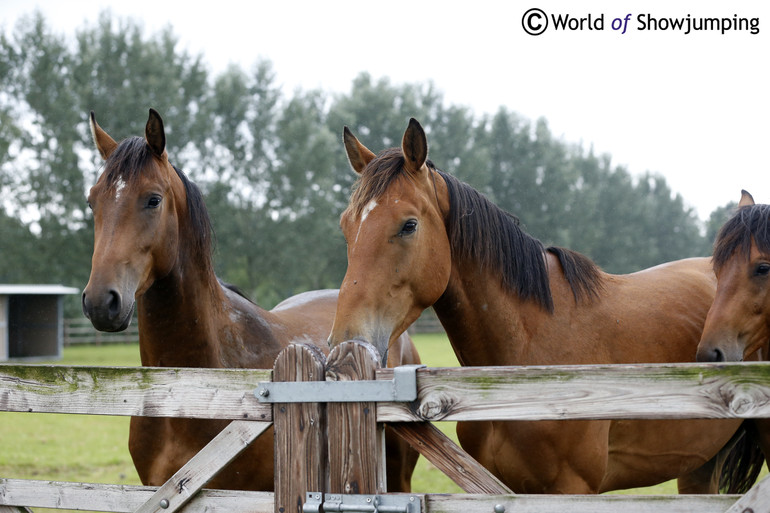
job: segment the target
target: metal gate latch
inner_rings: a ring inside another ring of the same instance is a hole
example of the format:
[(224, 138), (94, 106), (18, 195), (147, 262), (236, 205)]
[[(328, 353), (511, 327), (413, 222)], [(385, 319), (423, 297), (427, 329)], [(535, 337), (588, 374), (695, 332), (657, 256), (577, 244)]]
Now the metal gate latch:
[(416, 370), (426, 366), (419, 364), (411, 364), (394, 367), (394, 380), (331, 381), (279, 382), (260, 382), (254, 393), (259, 402), (269, 403), (330, 402), (407, 402), (414, 401), (417, 397)]
[(323, 494), (319, 492), (308, 492), (303, 507), (303, 513), (421, 513), (421, 502), (418, 496), (412, 495), (365, 495), (343, 494)]

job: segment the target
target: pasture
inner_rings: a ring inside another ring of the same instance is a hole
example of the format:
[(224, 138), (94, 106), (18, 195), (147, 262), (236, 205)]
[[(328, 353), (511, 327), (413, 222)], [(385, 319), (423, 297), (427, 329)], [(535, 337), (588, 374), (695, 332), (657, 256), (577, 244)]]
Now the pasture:
[[(2, 411), (0, 426), (0, 476), (22, 478), (80, 482), (140, 484), (127, 448), (129, 418), (109, 416), (10, 413)], [(97, 346), (81, 345), (64, 348), (63, 360), (50, 363), (66, 365), (123, 366), (140, 366), (138, 344), (113, 344)], [(444, 334), (416, 334), (414, 339), (423, 360), (430, 367), (457, 367), (457, 361)], [(420, 493), (460, 493), (460, 488), (424, 459), (420, 457), (413, 481), (414, 491)], [(672, 481), (654, 487), (620, 492), (639, 494), (676, 494), (676, 484)], [(441, 422), (438, 426), (456, 441), (453, 422)]]

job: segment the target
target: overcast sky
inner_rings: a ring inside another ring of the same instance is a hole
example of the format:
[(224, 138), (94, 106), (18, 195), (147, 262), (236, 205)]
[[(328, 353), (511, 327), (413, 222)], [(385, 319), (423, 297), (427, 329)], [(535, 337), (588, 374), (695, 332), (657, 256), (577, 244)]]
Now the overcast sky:
[[(19, 17), (39, 8), (56, 31), (72, 34), (86, 23), (93, 25), (102, 9), (141, 22), (147, 36), (170, 24), (180, 40), (181, 48), (204, 57), (215, 74), (234, 62), (248, 70), (260, 57), (271, 60), (279, 82), (290, 93), (297, 88), (347, 92), (354, 77), (365, 70), (375, 78), (388, 77), (394, 84), (432, 81), (448, 102), (469, 106), (478, 114), (504, 106), (532, 119), (546, 117), (555, 136), (613, 156), (613, 163), (625, 165), (635, 176), (647, 171), (661, 174), (704, 219), (715, 208), (738, 199), (742, 188), (750, 191), (758, 202), (770, 202), (768, 144), (770, 140), (770, 2), (765, 0), (699, 1), (491, 1), (479, 0), (462, 2), (405, 0), (370, 1), (219, 1), (204, 3), (186, 1), (0, 0), (0, 25), (9, 32)], [(756, 35), (748, 26), (736, 30), (720, 20), (718, 30), (689, 30), (703, 18), (727, 18), (732, 26), (742, 18), (759, 18)], [(593, 29), (561, 30), (554, 27), (554, 16), (592, 17)], [(531, 28), (546, 28), (540, 36), (527, 35), (523, 27), (524, 14), (535, 6), (542, 10), (528, 18)], [(683, 29), (662, 28), (670, 18), (684, 20)]]

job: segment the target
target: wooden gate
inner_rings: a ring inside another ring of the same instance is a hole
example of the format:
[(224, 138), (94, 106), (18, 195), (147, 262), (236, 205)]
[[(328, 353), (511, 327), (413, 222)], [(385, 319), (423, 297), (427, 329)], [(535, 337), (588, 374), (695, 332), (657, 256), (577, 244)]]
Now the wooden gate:
[[(161, 487), (150, 487), (66, 483), (0, 478), (0, 512), (31, 507), (95, 510), (117, 512), (146, 511), (235, 511), (293, 513), (302, 511), (461, 512), (682, 512), (757, 512), (770, 510), (770, 480), (765, 479), (743, 496), (571, 496), (515, 495), (432, 426), (431, 421), (492, 420), (751, 418), (770, 417), (770, 365), (762, 363), (459, 368), (394, 370), (377, 368), (378, 357), (370, 345), (351, 341), (334, 349), (327, 359), (309, 346), (293, 345), (280, 354), (273, 370), (76, 367), (0, 365), (0, 411), (125, 415), (229, 419), (234, 422)], [(386, 422), (469, 493), (463, 494), (385, 494), (384, 483), (382, 423)], [(276, 492), (237, 492), (202, 489), (205, 483), (274, 421), (276, 434)], [(329, 391), (324, 402), (287, 402), (294, 384), (282, 387), (281, 382), (316, 382), (309, 388)], [(383, 390), (397, 389), (393, 396), (408, 397), (409, 375), (415, 376), (415, 400), (381, 400)], [(364, 381), (364, 386), (340, 384), (349, 381)]]

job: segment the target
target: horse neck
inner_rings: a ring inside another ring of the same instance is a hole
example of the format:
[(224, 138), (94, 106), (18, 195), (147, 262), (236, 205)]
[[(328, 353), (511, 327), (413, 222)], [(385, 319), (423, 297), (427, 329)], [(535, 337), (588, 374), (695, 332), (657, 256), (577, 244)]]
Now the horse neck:
[(528, 364), (531, 360), (536, 334), (540, 328), (552, 318), (552, 314), (531, 300), (526, 300), (511, 292), (503, 290), (498, 274), (480, 269), (476, 262), (454, 264), (448, 285), (440, 299), (433, 305), (434, 309), (446, 332), (461, 366), (480, 366), (510, 364)]
[(193, 262), (180, 263), (165, 277), (156, 281), (143, 295), (137, 298), (139, 326), (140, 349), (143, 365), (153, 366), (218, 367), (218, 339), (212, 336), (212, 328), (221, 313), (222, 293), (213, 273), (201, 272), (206, 266), (196, 269)]

